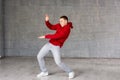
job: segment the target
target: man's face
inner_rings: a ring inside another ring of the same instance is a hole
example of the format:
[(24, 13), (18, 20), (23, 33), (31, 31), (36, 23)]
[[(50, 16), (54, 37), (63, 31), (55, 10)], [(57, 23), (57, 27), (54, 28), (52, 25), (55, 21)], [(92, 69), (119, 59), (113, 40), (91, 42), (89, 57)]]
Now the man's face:
[(67, 20), (66, 20), (62, 18), (61, 17), (59, 21), (61, 26), (64, 27), (66, 24), (67, 26)]

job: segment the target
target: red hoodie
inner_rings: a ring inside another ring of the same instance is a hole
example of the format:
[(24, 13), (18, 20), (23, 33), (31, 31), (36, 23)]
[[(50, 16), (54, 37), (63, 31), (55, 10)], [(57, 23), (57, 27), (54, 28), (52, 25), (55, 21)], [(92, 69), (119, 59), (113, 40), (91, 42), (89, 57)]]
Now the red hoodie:
[(61, 27), (60, 23), (53, 25), (48, 21), (45, 21), (47, 27), (52, 30), (56, 30), (55, 34), (49, 34), (45, 35), (45, 39), (46, 38), (51, 40), (48, 41), (54, 45), (62, 47), (65, 41), (68, 37), (70, 33), (71, 29), (72, 27), (73, 29), (72, 23), (71, 22), (67, 22), (69, 23), (63, 27)]

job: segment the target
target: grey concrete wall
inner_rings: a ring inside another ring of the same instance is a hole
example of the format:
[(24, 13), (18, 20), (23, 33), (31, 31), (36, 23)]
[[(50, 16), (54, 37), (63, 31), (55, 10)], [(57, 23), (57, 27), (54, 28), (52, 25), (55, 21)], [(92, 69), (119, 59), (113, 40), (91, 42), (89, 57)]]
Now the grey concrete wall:
[(50, 16), (50, 21), (53, 23), (57, 23), (60, 16), (63, 15), (67, 15), (73, 23), (74, 27), (69, 38), (66, 42), (64, 46), (61, 50), (62, 56), (65, 57), (84, 57), (113, 58), (120, 58), (120, 7), (120, 0), (6, 0), (5, 3), (5, 17), (6, 37), (5, 35), (6, 43), (6, 56), (36, 56), (39, 50), (47, 41), (48, 40), (41, 40), (37, 39), (38, 36), (43, 35), (47, 33), (53, 33), (53, 32), (46, 28), (45, 24), (44, 23), (44, 16), (47, 12)]
[(3, 21), (3, 14), (1, 13), (3, 13), (2, 0), (0, 0), (0, 58), (4, 56), (3, 41), (3, 23), (2, 25)]

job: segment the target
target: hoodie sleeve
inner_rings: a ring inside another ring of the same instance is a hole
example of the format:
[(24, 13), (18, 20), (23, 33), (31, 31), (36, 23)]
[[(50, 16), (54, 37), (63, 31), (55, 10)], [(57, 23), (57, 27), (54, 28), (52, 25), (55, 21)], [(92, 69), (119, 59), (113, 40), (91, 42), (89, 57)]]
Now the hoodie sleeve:
[(49, 34), (45, 35), (45, 38), (50, 39), (58, 39), (63, 38), (68, 36), (70, 32), (70, 28), (66, 28), (66, 29), (60, 32), (61, 33), (53, 34)]
[(53, 25), (53, 23), (52, 25), (49, 21), (45, 21), (46, 26), (50, 29), (52, 30), (56, 30), (58, 28), (58, 24)]

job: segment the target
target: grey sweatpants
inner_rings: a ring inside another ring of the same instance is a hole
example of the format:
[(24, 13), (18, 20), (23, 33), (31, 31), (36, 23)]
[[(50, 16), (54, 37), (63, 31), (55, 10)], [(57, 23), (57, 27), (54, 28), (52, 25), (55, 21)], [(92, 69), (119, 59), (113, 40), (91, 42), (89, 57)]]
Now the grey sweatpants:
[(56, 46), (50, 43), (46, 43), (48, 44), (45, 44), (39, 52), (37, 56), (37, 57), (41, 71), (43, 72), (47, 72), (47, 70), (45, 64), (44, 58), (46, 54), (48, 54), (49, 51), (51, 51), (53, 55), (55, 62), (61, 69), (68, 73), (71, 72), (72, 72), (72, 70), (62, 62), (61, 61), (60, 47), (58, 46)]

